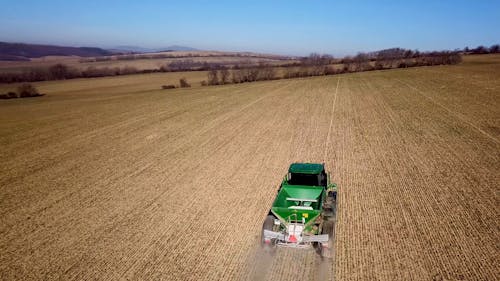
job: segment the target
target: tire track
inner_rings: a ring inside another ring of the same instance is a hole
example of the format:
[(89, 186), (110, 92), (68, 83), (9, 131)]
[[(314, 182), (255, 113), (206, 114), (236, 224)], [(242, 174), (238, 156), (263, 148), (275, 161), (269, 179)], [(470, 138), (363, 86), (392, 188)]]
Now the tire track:
[(335, 108), (338, 92), (338, 88), (340, 80), (338, 77), (334, 95), (334, 100), (332, 106), (330, 122), (328, 132), (326, 139), (324, 155), (323, 160), (324, 158), (323, 163), (325, 163), (327, 162), (328, 150), (330, 142), (330, 138), (333, 122), (335, 110)]

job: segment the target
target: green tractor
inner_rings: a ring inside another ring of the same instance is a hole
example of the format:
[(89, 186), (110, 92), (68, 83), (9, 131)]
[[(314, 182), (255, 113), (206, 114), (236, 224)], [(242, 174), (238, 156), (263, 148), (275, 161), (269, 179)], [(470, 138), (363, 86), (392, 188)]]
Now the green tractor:
[(310, 163), (294, 163), (289, 166), (288, 174), (284, 177), (272, 206), (264, 222), (262, 232), (262, 246), (272, 252), (277, 247), (314, 248), (323, 257), (331, 257), (335, 222), (336, 208), (337, 186), (330, 182), (329, 176), (325, 171), (324, 164)]

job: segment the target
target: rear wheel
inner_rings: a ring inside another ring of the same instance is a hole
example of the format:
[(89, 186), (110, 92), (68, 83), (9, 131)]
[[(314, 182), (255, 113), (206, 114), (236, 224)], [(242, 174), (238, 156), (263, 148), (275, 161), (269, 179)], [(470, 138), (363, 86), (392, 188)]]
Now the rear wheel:
[(333, 238), (334, 230), (334, 221), (329, 220), (325, 220), (323, 224), (322, 230), (322, 234), (328, 234), (328, 238), (329, 238), (328, 242), (328, 246), (329, 247), (325, 248), (320, 243), (319, 248), (319, 253), (322, 258), (331, 258), (331, 252), (333, 244), (333, 242), (334, 236)]
[(333, 221), (327, 220), (323, 223), (322, 234), (328, 234), (330, 239), (331, 237), (333, 234), (333, 229), (334, 225)]
[(267, 250), (273, 251), (276, 241), (273, 241), (276, 239), (268, 239), (270, 240), (265, 239), (264, 234), (264, 230), (273, 231), (275, 217), (271, 215), (268, 215), (264, 221), (261, 236), (261, 243), (263, 247)]

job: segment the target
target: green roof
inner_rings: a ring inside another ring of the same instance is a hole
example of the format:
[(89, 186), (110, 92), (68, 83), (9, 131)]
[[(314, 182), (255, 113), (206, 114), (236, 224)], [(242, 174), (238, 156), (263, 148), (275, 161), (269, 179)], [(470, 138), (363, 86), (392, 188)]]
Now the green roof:
[(313, 163), (294, 163), (290, 165), (289, 172), (292, 173), (312, 174), (320, 174), (322, 170), (323, 172), (324, 166), (323, 164)]

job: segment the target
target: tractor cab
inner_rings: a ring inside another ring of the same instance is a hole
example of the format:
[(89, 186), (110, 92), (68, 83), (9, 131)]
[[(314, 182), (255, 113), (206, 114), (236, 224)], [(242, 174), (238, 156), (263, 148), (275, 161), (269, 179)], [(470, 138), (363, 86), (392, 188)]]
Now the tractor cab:
[(288, 173), (283, 182), (289, 185), (316, 186), (321, 186), (326, 187), (328, 183), (327, 176), (324, 168), (324, 164), (310, 163), (294, 163), (290, 165)]

